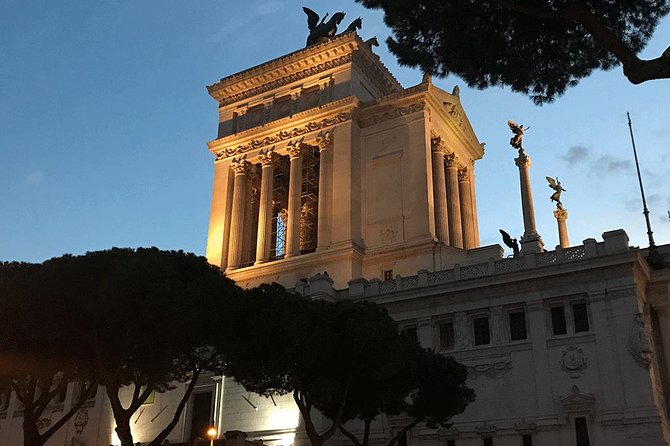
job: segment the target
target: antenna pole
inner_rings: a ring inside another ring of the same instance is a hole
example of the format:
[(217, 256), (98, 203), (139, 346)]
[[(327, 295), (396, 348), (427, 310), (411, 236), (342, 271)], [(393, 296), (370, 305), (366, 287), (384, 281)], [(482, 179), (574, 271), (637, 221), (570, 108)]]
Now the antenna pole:
[(657, 248), (654, 241), (653, 234), (649, 217), (649, 212), (646, 201), (639, 164), (630, 115), (627, 111), (628, 123), (631, 139), (635, 162), (642, 200), (643, 206), (643, 213), (645, 217), (648, 237), (649, 241), (649, 250), (648, 261), (651, 267), (659, 267), (663, 266), (663, 257), (659, 255)]

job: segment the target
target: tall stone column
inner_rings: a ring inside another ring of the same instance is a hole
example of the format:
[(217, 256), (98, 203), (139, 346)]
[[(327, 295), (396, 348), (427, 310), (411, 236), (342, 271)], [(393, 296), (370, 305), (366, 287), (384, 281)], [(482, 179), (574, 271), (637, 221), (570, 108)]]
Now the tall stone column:
[(303, 165), (302, 148), (302, 141), (298, 141), (297, 143), (289, 144), (287, 150), (290, 157), (290, 171), (288, 201), (288, 219), (286, 233), (286, 258), (299, 255), (300, 235), (301, 199), (302, 187), (302, 169)]
[(475, 228), (476, 223), (475, 223), (473, 214), (472, 191), (470, 182), (471, 178), (470, 172), (467, 167), (463, 167), (458, 170), (459, 190), (461, 208), (461, 212), (463, 232), (464, 249), (472, 249), (476, 247)]
[(272, 223), (272, 210), (273, 202), (272, 198), (273, 188), (273, 179), (274, 171), (273, 164), (275, 156), (274, 147), (264, 152), (262, 149), (258, 156), (262, 166), (261, 181), (261, 188), (259, 202), (259, 215), (257, 239), (256, 250), (256, 264), (266, 262), (269, 260), (271, 245)]
[(458, 172), (458, 159), (454, 153), (446, 155), (446, 162), (447, 166), (446, 171), (447, 196), (448, 216), (448, 223), (451, 246), (462, 249), (464, 247), (463, 238), (461, 214), (461, 207), (459, 191)]
[(568, 214), (567, 209), (560, 207), (555, 210), (553, 214), (557, 221), (559, 238), (559, 243), (562, 248), (566, 248), (570, 247), (566, 220), (567, 222)]
[(447, 206), (445, 167), (444, 154), (445, 156), (445, 145), (440, 137), (431, 138), (432, 163), (434, 194), (434, 203), (436, 226), (436, 235), (438, 240), (448, 246), (450, 242), (449, 231), (449, 222)]
[(230, 236), (227, 268), (232, 269), (237, 268), (241, 265), (243, 252), (244, 218), (245, 214), (247, 191), (247, 176), (250, 164), (244, 157), (232, 160), (231, 167), (235, 175), (234, 181)]
[(531, 160), (524, 150), (520, 148), (518, 158), (515, 159), (515, 163), (519, 169), (522, 207), (524, 224), (524, 233), (521, 239), (521, 252), (525, 254), (533, 252), (536, 253), (543, 252), (543, 242), (536, 229), (534, 210), (529, 170), (531, 164)]
[(332, 130), (321, 134), (317, 138), (317, 142), (319, 149), (319, 179), (317, 221), (317, 251), (325, 249), (331, 244), (330, 228), (332, 217), (330, 209), (329, 192), (332, 181), (330, 176), (332, 159)]
[(474, 229), (475, 247), (479, 247), (480, 245), (478, 219), (477, 205), (476, 200), (477, 198), (475, 186), (475, 161), (472, 159), (470, 167), (470, 186), (472, 202), (472, 210)]

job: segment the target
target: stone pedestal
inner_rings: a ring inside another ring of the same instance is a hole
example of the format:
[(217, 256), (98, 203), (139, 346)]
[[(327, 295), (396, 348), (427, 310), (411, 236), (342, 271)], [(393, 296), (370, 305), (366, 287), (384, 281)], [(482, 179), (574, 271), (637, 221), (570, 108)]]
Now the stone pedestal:
[(562, 248), (566, 248), (570, 247), (566, 220), (567, 222), (568, 214), (567, 209), (557, 208), (553, 214), (557, 221), (559, 238), (559, 244)]
[(524, 225), (524, 233), (520, 241), (522, 254), (544, 252), (544, 245), (542, 240), (536, 229), (533, 201), (529, 170), (531, 163), (530, 157), (525, 153), (523, 149), (519, 149), (519, 157), (515, 159), (515, 163), (519, 169), (521, 196)]

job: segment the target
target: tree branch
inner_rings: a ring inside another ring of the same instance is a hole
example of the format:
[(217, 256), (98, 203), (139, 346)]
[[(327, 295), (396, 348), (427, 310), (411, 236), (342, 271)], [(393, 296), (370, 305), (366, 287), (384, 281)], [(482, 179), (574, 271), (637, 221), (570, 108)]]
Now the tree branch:
[(423, 417), (421, 418), (416, 418), (410, 423), (403, 428), (392, 438), (391, 439), (387, 445), (388, 446), (392, 446), (396, 443), (399, 438), (415, 426), (425, 419)]
[(45, 440), (49, 438), (66, 423), (72, 418), (77, 411), (81, 408), (88, 398), (90, 398), (93, 389), (97, 387), (97, 383), (93, 382), (89, 382), (87, 387), (85, 383), (82, 383), (82, 389), (87, 389), (84, 391), (80, 391), (80, 396), (78, 401), (72, 406), (70, 410), (57, 421), (46, 430), (41, 436)]
[(344, 427), (341, 423), (338, 427), (338, 428), (342, 434), (343, 434), (353, 442), (355, 446), (362, 446), (362, 444), (355, 435), (346, 429)]

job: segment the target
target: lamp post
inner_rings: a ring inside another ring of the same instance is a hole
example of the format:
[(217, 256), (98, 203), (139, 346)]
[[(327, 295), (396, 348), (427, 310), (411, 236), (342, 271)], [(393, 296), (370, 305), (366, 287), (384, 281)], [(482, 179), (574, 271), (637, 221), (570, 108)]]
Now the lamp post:
[(214, 442), (214, 440), (216, 437), (218, 433), (217, 429), (213, 426), (212, 426), (208, 428), (207, 433), (210, 439), (210, 446), (213, 446)]

